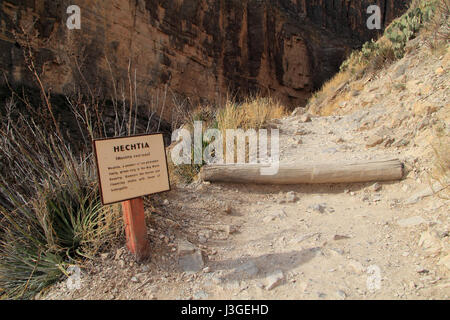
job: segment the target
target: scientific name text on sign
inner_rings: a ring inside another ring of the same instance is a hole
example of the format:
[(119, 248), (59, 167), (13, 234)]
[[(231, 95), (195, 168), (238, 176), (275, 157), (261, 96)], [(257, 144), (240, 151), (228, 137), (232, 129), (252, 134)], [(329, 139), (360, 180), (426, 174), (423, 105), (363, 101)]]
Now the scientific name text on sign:
[(153, 134), (120, 138), (104, 139), (94, 140), (94, 146), (97, 163), (101, 196), (103, 205), (111, 204), (161, 192), (170, 191), (170, 186), (167, 165), (167, 161), (162, 134)]

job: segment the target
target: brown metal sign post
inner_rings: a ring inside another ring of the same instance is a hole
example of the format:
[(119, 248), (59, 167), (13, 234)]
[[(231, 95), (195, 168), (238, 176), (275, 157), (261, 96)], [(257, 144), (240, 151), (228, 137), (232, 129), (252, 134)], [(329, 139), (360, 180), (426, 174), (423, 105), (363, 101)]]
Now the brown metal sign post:
[(94, 140), (94, 145), (102, 204), (107, 205), (121, 202), (128, 249), (135, 255), (139, 262), (149, 256), (149, 244), (147, 234), (143, 196), (169, 191), (170, 187), (166, 154), (162, 134), (154, 134), (119, 138)]

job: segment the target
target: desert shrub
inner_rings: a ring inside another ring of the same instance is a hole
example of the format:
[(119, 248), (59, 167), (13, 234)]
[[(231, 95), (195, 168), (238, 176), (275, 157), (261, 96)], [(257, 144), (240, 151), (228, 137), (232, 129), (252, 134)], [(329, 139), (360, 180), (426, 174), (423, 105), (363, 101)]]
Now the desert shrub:
[(6, 298), (31, 298), (51, 284), (61, 279), (68, 265), (80, 262), (83, 258), (92, 257), (107, 244), (115, 238), (119, 227), (119, 216), (113, 207), (103, 208), (100, 201), (92, 158), (90, 155), (75, 157), (65, 143), (56, 133), (19, 113), (15, 119), (3, 119), (0, 125), (1, 153), (0, 157), (2, 168), (7, 168), (8, 174), (0, 177), (0, 215), (2, 219), (0, 245), (0, 286)]
[(386, 29), (384, 34), (391, 42), (396, 58), (402, 58), (404, 54), (404, 49), (408, 41), (416, 36), (419, 31), (424, 25), (424, 24), (432, 19), (433, 15), (436, 10), (438, 1), (428, 1), (418, 0), (413, 2), (409, 10), (399, 18), (392, 22), (390, 26)]
[[(192, 132), (193, 128), (192, 125), (194, 121), (203, 121), (203, 130), (212, 129), (219, 129), (226, 139), (226, 129), (253, 129), (257, 130), (266, 126), (269, 120), (283, 117), (286, 113), (285, 107), (275, 99), (269, 97), (253, 96), (239, 102), (229, 97), (222, 107), (215, 108), (209, 105), (204, 106), (200, 106), (193, 110), (187, 118), (187, 123), (183, 126)], [(176, 166), (170, 162), (169, 169), (173, 178), (175, 183), (180, 181), (186, 183), (192, 182), (198, 174), (205, 163), (199, 164), (180, 165)], [(203, 153), (208, 144), (203, 141), (201, 153)], [(192, 159), (194, 159), (194, 148), (192, 148)]]

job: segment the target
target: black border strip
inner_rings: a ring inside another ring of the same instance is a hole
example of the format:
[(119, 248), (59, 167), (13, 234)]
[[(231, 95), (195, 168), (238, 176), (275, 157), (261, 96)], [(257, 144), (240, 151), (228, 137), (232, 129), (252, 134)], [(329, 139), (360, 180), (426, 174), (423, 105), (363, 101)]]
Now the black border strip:
[[(168, 192), (172, 190), (170, 180), (166, 148), (164, 141), (164, 137), (163, 133), (154, 133), (152, 134), (141, 134), (122, 137), (105, 138), (101, 138), (92, 140), (92, 143), (94, 151), (97, 172), (97, 176), (99, 184), (100, 193), (101, 201), (104, 206), (123, 202), (151, 195), (165, 193), (163, 192)], [(145, 194), (135, 197), (128, 199), (126, 199), (109, 203), (105, 203), (103, 197), (103, 191), (101, 178), (99, 172), (99, 164), (97, 152), (96, 142), (101, 141), (111, 140), (115, 140), (139, 137), (155, 136), (156, 135), (161, 135), (163, 144), (166, 166), (167, 174), (169, 189), (154, 193), (149, 194)]]

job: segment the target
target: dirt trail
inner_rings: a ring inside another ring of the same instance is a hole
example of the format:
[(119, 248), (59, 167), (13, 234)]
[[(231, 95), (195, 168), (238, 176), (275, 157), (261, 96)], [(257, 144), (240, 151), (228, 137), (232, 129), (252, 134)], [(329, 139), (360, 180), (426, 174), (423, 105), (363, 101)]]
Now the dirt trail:
[(422, 299), (432, 298), (449, 299), (450, 283), (446, 267), (438, 264), (444, 250), (448, 249), (449, 201), (427, 194), (430, 185), (413, 168), (417, 161), (414, 148), (406, 150), (400, 146), (388, 148), (381, 144), (372, 148), (367, 147), (374, 132), (361, 129), (366, 123), (390, 114), (382, 106), (369, 111), (357, 111), (345, 116), (313, 117), (309, 123), (308, 116), (298, 115), (275, 121), (281, 132), (281, 162), (347, 159), (378, 159), (382, 157), (397, 157), (406, 164), (407, 178), (400, 182), (344, 185), (296, 186), (266, 186), (198, 183), (178, 187), (168, 194), (154, 197), (152, 215), (149, 221), (153, 252), (150, 261), (143, 264), (135, 264), (124, 248), (117, 248), (83, 270), (81, 290), (69, 291), (63, 282), (51, 290), (45, 299), (367, 299)]

